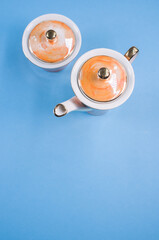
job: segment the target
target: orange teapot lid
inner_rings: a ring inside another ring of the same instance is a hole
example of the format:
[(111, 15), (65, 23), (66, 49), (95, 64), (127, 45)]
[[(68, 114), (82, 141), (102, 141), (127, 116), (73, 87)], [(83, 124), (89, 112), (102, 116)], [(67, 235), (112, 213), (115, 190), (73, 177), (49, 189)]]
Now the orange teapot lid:
[(114, 58), (107, 56), (94, 56), (85, 62), (82, 67), (79, 73), (78, 78), (78, 82), (81, 89), (84, 93), (86, 95), (90, 98), (96, 101), (105, 102), (110, 101), (117, 98), (125, 89), (127, 80), (127, 77), (126, 72), (123, 66)]
[(31, 32), (29, 38), (29, 48), (32, 53), (39, 59), (46, 62), (52, 63), (56, 63), (64, 60), (69, 57), (72, 53), (74, 49), (75, 45), (75, 36), (72, 30), (69, 26), (62, 22), (54, 20), (50, 20), (48, 21), (44, 21), (35, 26)]

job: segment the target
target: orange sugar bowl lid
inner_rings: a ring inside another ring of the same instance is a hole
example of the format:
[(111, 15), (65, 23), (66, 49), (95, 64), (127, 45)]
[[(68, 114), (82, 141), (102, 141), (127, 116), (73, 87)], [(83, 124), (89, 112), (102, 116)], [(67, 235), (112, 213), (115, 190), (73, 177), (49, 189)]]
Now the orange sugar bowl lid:
[(102, 102), (107, 102), (115, 99), (121, 95), (125, 89), (126, 87), (127, 79), (127, 75), (125, 69), (121, 63), (119, 61), (112, 57), (103, 55), (98, 55), (100, 56), (95, 56), (87, 60), (82, 66), (79, 72), (78, 77), (78, 83), (81, 90), (87, 97), (95, 101)]
[(73, 30), (66, 24), (65, 23), (58, 20), (46, 20), (48, 21), (43, 21), (36, 25), (32, 30), (29, 36), (28, 42), (31, 53), (37, 58), (45, 62), (51, 63), (55, 63), (63, 61), (69, 57), (72, 53), (74, 51), (75, 43), (75, 36)]

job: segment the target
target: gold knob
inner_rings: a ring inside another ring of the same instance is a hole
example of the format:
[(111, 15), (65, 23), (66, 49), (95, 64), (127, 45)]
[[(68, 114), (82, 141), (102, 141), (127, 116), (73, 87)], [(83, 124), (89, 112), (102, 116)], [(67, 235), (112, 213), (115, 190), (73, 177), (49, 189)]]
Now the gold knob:
[(104, 68), (100, 68), (98, 72), (98, 76), (102, 79), (107, 79), (110, 75), (110, 70), (108, 68), (102, 67)]
[(46, 37), (50, 40), (54, 39), (57, 35), (57, 33), (53, 30), (48, 30), (45, 35), (46, 35)]

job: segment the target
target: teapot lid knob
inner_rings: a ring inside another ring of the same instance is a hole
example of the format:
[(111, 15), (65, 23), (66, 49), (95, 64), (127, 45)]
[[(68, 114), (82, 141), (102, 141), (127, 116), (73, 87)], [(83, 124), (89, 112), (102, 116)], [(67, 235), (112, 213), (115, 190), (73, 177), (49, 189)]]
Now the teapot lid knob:
[(98, 76), (102, 79), (107, 79), (110, 75), (110, 70), (107, 68), (103, 67), (101, 68), (100, 68), (98, 72)]

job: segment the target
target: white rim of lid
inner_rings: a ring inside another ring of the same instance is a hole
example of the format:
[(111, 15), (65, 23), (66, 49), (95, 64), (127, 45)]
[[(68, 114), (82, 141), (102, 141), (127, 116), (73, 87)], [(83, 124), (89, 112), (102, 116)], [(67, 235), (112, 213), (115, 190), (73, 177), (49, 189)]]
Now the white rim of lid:
[[(87, 106), (88, 106), (95, 109), (104, 110), (111, 109), (119, 106), (125, 102), (130, 96), (134, 88), (135, 80), (135, 78), (134, 71), (130, 62), (120, 53), (110, 49), (102, 48), (98, 48), (100, 49), (95, 49), (87, 52), (78, 59), (74, 65), (71, 74), (71, 82), (72, 88), (75, 94), (81, 102)], [(127, 83), (124, 92), (115, 99), (107, 102), (99, 102), (91, 99), (83, 93), (79, 86), (78, 80), (79, 72), (84, 63), (91, 58), (96, 56), (108, 56), (114, 58), (121, 63), (125, 70), (127, 75)]]
[[(46, 15), (42, 15), (36, 18), (28, 24), (24, 31), (22, 39), (22, 48), (25, 55), (32, 63), (42, 68), (52, 69), (61, 68), (63, 67), (72, 61), (77, 55), (81, 47), (81, 44), (82, 40), (80, 31), (76, 24), (70, 19), (62, 15), (58, 14), (44, 14)], [(31, 32), (34, 28), (36, 26), (40, 23), (44, 21), (48, 21), (50, 20), (60, 21), (62, 22), (69, 26), (72, 30), (75, 36), (75, 46), (73, 51), (70, 56), (68, 56), (65, 60), (58, 62), (54, 63), (50, 63), (42, 61), (32, 54), (29, 48), (29, 42), (28, 44), (29, 37)]]

